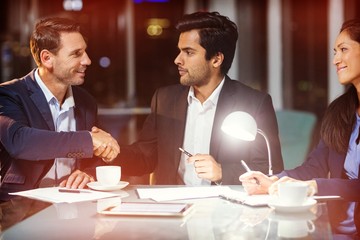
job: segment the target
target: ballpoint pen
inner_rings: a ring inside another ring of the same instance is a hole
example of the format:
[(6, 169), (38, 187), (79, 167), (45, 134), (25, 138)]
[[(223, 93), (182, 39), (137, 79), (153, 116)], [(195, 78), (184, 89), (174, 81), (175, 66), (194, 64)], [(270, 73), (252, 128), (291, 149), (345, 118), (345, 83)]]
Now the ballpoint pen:
[(189, 157), (192, 157), (193, 155), (185, 150), (183, 148), (179, 147), (179, 150), (183, 153)]
[[(252, 171), (248, 166), (244, 160), (241, 160), (241, 163), (243, 167), (244, 167), (247, 172), (251, 172)], [(255, 178), (257, 186), (258, 185), (260, 184), (259, 180)]]
[(77, 189), (73, 189), (59, 188), (58, 190), (59, 192), (70, 193), (91, 193), (90, 191)]
[(247, 172), (250, 172), (251, 170), (247, 165), (245, 161), (243, 160), (241, 160), (241, 163), (243, 167), (244, 167)]

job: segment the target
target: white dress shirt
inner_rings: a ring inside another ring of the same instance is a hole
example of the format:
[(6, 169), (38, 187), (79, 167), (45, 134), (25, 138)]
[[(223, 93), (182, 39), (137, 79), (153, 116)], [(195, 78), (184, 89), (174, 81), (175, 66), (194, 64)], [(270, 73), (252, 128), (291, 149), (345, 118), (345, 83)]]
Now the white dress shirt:
[[(218, 99), (221, 90), (224, 83), (224, 78), (206, 101), (202, 104), (195, 96), (193, 87), (190, 88), (187, 100), (188, 100), (188, 104), (186, 124), (184, 138), (183, 148), (187, 151), (194, 155), (198, 154), (209, 154), (210, 148), (210, 143), (213, 123)], [(180, 178), (184, 184), (189, 186), (210, 185), (211, 181), (199, 178), (195, 171), (194, 165), (186, 162), (188, 156), (181, 154), (181, 157), (178, 172)]]
[[(54, 124), (56, 132), (63, 132), (76, 131), (76, 121), (74, 115), (74, 110), (75, 104), (74, 100), (71, 85), (68, 89), (65, 98), (64, 102), (61, 106), (59, 102), (56, 98), (46, 86), (40, 77), (37, 69), (35, 72), (35, 77), (36, 81), (39, 85), (45, 96), (51, 111), (52, 117)], [(60, 179), (70, 174), (74, 170), (75, 166), (75, 158), (56, 158), (53, 165), (46, 175), (45, 175), (40, 184), (41, 187), (56, 186), (60, 183)], [(58, 146), (49, 146), (55, 148)]]

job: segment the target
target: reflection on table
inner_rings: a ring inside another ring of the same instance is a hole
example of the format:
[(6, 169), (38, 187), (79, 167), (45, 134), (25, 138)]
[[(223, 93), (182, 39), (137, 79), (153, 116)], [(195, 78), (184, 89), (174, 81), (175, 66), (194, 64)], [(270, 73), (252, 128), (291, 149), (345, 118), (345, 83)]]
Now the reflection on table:
[[(28, 199), (18, 199), (14, 208), (27, 205), (28, 213), (33, 215), (21, 221), (2, 232), (1, 239), (114, 239), (192, 239), (196, 240), (203, 239), (209, 240), (218, 239), (331, 239), (331, 230), (328, 220), (326, 203), (319, 203), (308, 212), (296, 213), (276, 213), (273, 209), (266, 207), (250, 207), (234, 203), (218, 198), (195, 199), (180, 202), (191, 202), (195, 204), (194, 210), (188, 215), (184, 217), (126, 217), (102, 215), (96, 212), (109, 206), (118, 204), (122, 201), (152, 201), (138, 198), (135, 191), (137, 186), (129, 186), (124, 189), (130, 196), (121, 199), (120, 197), (100, 200), (96, 202), (69, 203), (55, 204), (51, 205)], [(14, 217), (16, 210), (13, 214), (14, 219), (5, 224), (8, 215), (3, 212), (1, 223), (3, 227), (7, 227), (15, 222), (25, 217), (24, 212), (18, 211), (19, 216)], [(32, 208), (37, 204), (43, 207)], [(235, 189), (241, 186), (230, 186)]]

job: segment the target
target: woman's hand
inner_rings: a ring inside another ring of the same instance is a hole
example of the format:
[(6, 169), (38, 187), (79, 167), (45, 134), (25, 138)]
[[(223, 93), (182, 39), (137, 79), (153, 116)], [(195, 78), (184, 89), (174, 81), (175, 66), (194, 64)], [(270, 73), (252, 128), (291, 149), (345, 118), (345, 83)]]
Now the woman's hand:
[(267, 194), (270, 186), (278, 179), (276, 176), (269, 177), (262, 173), (258, 171), (253, 171), (245, 173), (239, 177), (240, 182), (241, 181), (245, 191), (250, 195), (259, 194)]
[(315, 180), (303, 181), (288, 177), (289, 176), (286, 176), (281, 178), (272, 184), (269, 189), (269, 194), (272, 195), (278, 195), (278, 186), (280, 183), (287, 182), (302, 182), (306, 183), (309, 187), (308, 188), (308, 196), (312, 196), (317, 193), (317, 184)]

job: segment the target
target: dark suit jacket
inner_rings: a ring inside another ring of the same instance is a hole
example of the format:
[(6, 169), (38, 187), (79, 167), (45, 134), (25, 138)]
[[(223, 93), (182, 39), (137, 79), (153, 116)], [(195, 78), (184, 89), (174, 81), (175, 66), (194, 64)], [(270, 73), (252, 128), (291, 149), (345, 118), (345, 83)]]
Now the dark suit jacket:
[[(75, 115), (78, 132), (55, 132), (52, 115), (44, 94), (34, 79), (34, 70), (23, 78), (4, 83), (0, 85), (0, 138), (1, 142), (0, 147), (1, 173), (0, 200), (6, 200), (8, 197), (8, 192), (31, 189), (37, 187), (39, 182), (52, 166), (55, 158), (60, 157), (66, 157), (83, 158), (92, 157), (93, 153), (92, 141), (89, 131), (95, 124), (97, 113), (97, 106), (95, 100), (85, 91), (79, 87), (72, 86), (75, 103)], [(77, 161), (77, 168), (84, 168), (83, 163)]]
[[(220, 129), (225, 116), (234, 111), (245, 111), (252, 115), (255, 119), (259, 128), (266, 133), (270, 141), (274, 172), (278, 173), (283, 170), (283, 164), (278, 134), (278, 128), (275, 114), (270, 95), (253, 89), (237, 81), (230, 80), (227, 76), (218, 100), (213, 126), (210, 145), (210, 154), (222, 165), (222, 183), (227, 184), (240, 184), (238, 177), (245, 172), (239, 161), (244, 159), (252, 169), (268, 173), (268, 156), (266, 144), (264, 138), (258, 134), (254, 142), (248, 142), (234, 139), (224, 134)], [(189, 88), (178, 84), (158, 89), (153, 97), (151, 105), (151, 113), (146, 120), (138, 140), (133, 145), (121, 147), (121, 152), (116, 161), (122, 168), (122, 172), (126, 175), (141, 175), (155, 171), (155, 184), (177, 184), (177, 174), (181, 153), (178, 149), (183, 144), (187, 110), (188, 105), (187, 100)]]
[(321, 140), (317, 146), (309, 155), (306, 161), (300, 166), (292, 170), (286, 170), (278, 175), (280, 177), (287, 176), (303, 180), (308, 180), (315, 179), (318, 185), (318, 195), (340, 195), (345, 201), (338, 201), (328, 202), (328, 206), (330, 219), (334, 232), (336, 232), (336, 226), (338, 226), (339, 222), (344, 219), (346, 211), (346, 202), (348, 201), (357, 202), (357, 207), (355, 211), (355, 221), (357, 224), (357, 232), (360, 233), (360, 214), (359, 210), (360, 194), (360, 179), (349, 180), (345, 175), (344, 170), (344, 164), (346, 155), (337, 153), (335, 150), (331, 149)]

